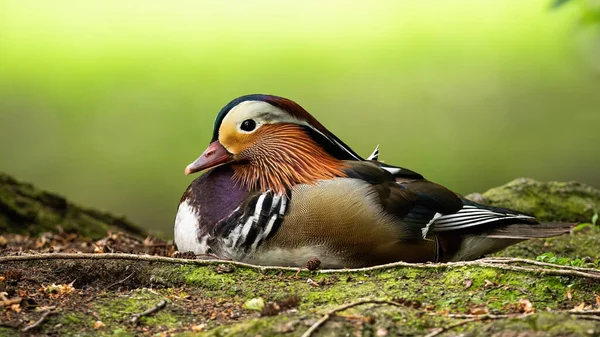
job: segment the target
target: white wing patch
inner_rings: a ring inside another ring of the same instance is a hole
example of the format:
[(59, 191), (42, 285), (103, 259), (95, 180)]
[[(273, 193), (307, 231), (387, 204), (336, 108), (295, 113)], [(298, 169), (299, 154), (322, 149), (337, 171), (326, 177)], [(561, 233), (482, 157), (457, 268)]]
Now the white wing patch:
[(503, 213), (487, 209), (480, 208), (470, 205), (465, 205), (459, 212), (452, 214), (441, 216), (434, 220), (434, 225), (435, 231), (447, 231), (482, 225), (487, 223), (509, 219), (520, 220), (518, 219), (527, 220), (535, 219), (535, 218), (527, 215), (519, 214)]
[(425, 239), (429, 231), (431, 225), (438, 219), (444, 215), (436, 212), (432, 219), (428, 222), (426, 226), (421, 229), (422, 231), (422, 237)]

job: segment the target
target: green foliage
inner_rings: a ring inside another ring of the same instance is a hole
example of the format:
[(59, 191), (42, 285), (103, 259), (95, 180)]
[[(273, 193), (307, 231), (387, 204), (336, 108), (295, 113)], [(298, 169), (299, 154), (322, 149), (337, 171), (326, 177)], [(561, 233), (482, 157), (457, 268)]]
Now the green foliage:
[(537, 261), (555, 264), (560, 265), (565, 265), (579, 267), (593, 267), (597, 268), (600, 267), (600, 259), (597, 259), (593, 262), (586, 258), (577, 258), (573, 259), (566, 257), (560, 257), (551, 252), (547, 252), (536, 257)]

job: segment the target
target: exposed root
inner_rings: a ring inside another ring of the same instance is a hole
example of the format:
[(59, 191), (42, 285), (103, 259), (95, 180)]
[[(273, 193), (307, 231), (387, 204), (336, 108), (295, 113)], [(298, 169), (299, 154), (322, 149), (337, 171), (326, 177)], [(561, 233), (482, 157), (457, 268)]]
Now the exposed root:
[[(433, 269), (456, 268), (467, 266), (475, 266), (531, 273), (543, 275), (582, 277), (596, 280), (600, 280), (600, 271), (596, 269), (556, 265), (530, 260), (514, 258), (490, 258), (473, 261), (442, 263), (414, 263), (398, 262), (365, 268), (349, 269), (339, 269), (319, 270), (314, 272), (324, 274), (362, 272), (397, 267), (403, 267)], [(132, 260), (181, 264), (203, 265), (226, 264), (257, 269), (263, 271), (271, 270), (280, 271), (292, 271), (297, 272), (299, 268), (291, 267), (258, 266), (240, 262), (219, 260), (179, 259), (175, 258), (159, 256), (128, 254), (119, 253), (99, 254), (48, 253), (44, 254), (9, 256), (0, 257), (0, 263), (15, 261), (40, 260), (65, 259), (113, 260)], [(520, 263), (537, 265), (545, 268), (509, 265), (509, 264)]]

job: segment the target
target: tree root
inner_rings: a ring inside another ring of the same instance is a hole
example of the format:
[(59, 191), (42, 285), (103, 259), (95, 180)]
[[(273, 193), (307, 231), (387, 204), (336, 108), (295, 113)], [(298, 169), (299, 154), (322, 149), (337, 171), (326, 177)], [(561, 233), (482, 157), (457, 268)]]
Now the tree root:
[[(472, 261), (441, 263), (414, 263), (398, 262), (370, 267), (353, 269), (340, 269), (318, 270), (313, 272), (324, 274), (362, 272), (398, 267), (433, 269), (458, 268), (466, 266), (473, 266), (515, 271), (526, 272), (543, 275), (581, 277), (600, 281), (600, 270), (589, 268), (557, 265), (530, 260), (515, 258), (489, 258)], [(225, 264), (256, 269), (263, 271), (292, 271), (297, 272), (298, 268), (292, 267), (258, 266), (241, 262), (221, 260), (180, 259), (160, 256), (142, 255), (118, 253), (92, 254), (52, 253), (43, 254), (8, 256), (0, 257), (0, 263), (17, 261), (68, 259), (109, 260), (131, 260), (180, 264), (205, 265)], [(518, 263), (539, 266), (533, 267), (510, 265)]]

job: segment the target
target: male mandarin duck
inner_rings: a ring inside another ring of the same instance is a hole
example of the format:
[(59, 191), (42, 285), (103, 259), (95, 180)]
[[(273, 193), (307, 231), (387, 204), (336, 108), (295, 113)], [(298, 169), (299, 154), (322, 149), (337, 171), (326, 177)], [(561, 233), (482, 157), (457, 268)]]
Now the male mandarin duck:
[(439, 262), (475, 259), (526, 239), (549, 237), (568, 232), (573, 224), (541, 223), (531, 216), (513, 210), (482, 205), (468, 200), (410, 170), (376, 161), (378, 154), (377, 149), (367, 160), (363, 159), (298, 104), (282, 97), (255, 94), (235, 98), (218, 113), (211, 142), (202, 155), (185, 169), (185, 174), (206, 171), (189, 186), (181, 199), (176, 217), (174, 239), (179, 251), (191, 251), (197, 254), (212, 254), (218, 257), (260, 265), (302, 266), (315, 257), (327, 268), (361, 267), (398, 261), (413, 262)]

